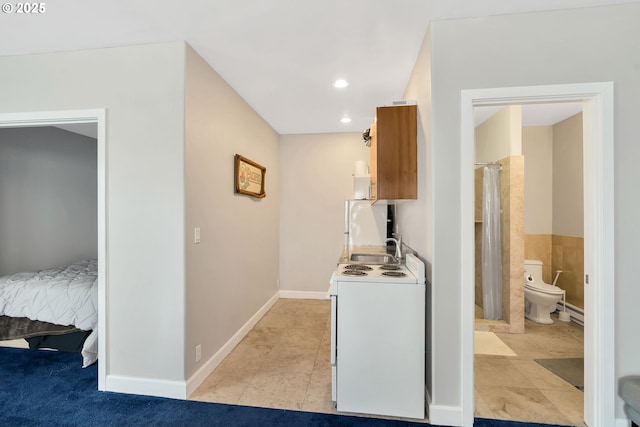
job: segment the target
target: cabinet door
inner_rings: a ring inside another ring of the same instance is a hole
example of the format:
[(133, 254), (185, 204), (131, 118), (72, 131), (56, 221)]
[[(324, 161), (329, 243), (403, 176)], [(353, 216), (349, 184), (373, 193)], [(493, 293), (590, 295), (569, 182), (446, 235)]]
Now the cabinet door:
[(378, 107), (376, 111), (376, 139), (375, 150), (372, 143), (372, 156), (375, 151), (375, 164), (372, 157), (372, 168), (376, 168), (376, 193), (377, 199), (417, 199), (417, 106), (392, 106), (390, 107)]

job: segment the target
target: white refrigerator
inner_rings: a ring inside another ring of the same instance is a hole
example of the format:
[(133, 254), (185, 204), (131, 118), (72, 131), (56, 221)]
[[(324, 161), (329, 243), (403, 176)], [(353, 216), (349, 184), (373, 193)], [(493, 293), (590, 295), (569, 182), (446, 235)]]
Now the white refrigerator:
[(379, 201), (372, 205), (370, 200), (345, 200), (345, 222), (344, 226), (345, 242), (345, 247), (373, 245), (385, 245), (387, 229), (387, 204), (383, 201)]

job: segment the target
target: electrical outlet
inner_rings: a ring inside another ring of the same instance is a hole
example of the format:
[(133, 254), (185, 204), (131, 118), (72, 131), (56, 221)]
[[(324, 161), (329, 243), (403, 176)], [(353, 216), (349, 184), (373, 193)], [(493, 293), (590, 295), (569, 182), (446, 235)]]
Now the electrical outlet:
[(201, 358), (201, 346), (199, 343), (195, 348), (195, 362), (199, 362)]
[(197, 228), (194, 228), (194, 243), (198, 244), (199, 243), (201, 242), (201, 232), (199, 227), (195, 227)]

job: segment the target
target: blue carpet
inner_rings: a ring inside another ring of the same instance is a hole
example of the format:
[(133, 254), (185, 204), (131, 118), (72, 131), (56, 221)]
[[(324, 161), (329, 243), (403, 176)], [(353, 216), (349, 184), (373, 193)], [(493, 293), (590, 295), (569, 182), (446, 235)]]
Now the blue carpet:
[[(200, 426), (296, 426), (311, 427), (336, 426), (397, 427), (429, 427), (429, 424), (284, 410), (271, 409), (160, 398), (97, 391), (97, 365), (82, 370), (80, 354), (5, 348), (0, 348), (0, 425), (9, 427), (60, 426), (77, 427), (108, 426), (126, 427), (147, 426), (195, 427)], [(524, 423), (484, 419), (476, 419), (473, 427), (550, 427), (546, 424)]]

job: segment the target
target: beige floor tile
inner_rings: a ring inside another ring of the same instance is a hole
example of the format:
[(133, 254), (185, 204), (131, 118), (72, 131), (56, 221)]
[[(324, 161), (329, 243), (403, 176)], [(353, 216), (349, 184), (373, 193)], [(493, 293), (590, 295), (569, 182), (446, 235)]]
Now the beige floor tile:
[(260, 371), (267, 371), (281, 374), (284, 373), (297, 373), (310, 374), (314, 367), (315, 361), (318, 351), (317, 349), (311, 349), (296, 347), (287, 347), (275, 346), (264, 358), (260, 366)]
[(256, 348), (249, 344), (241, 342), (221, 363), (214, 372), (228, 373), (231, 374), (238, 371), (252, 370), (257, 372), (266, 355), (271, 350), (259, 348)]
[(330, 328), (326, 328), (322, 336), (321, 342), (320, 344), (320, 348), (328, 350), (332, 349), (331, 348), (331, 333)]
[(288, 328), (283, 331), (277, 342), (277, 346), (296, 347), (310, 349), (319, 349), (322, 340), (323, 332), (316, 329), (304, 328)]
[(331, 397), (331, 381), (319, 382), (317, 383), (312, 381), (310, 383), (301, 409), (306, 411), (337, 414), (337, 411)]
[(236, 362), (229, 363), (226, 359), (198, 388), (190, 397), (193, 401), (194, 400), (236, 404), (246, 389), (252, 381), (258, 371), (255, 366), (246, 366)]
[(506, 358), (501, 358), (495, 357), (493, 358), (476, 358), (474, 369), (475, 377), (475, 383), (478, 387), (483, 386), (496, 386), (500, 387), (515, 386), (526, 388), (534, 388), (533, 384), (511, 364), (511, 361)]
[(269, 350), (277, 344), (286, 328), (282, 328), (261, 326), (256, 326), (246, 335), (242, 341), (243, 344), (248, 344), (255, 348)]
[(564, 380), (553, 373), (546, 369), (536, 362), (532, 360), (512, 360), (511, 362), (514, 367), (529, 380), (534, 387), (540, 390), (572, 391), (576, 390), (574, 386)]
[(517, 354), (516, 358), (529, 360), (537, 358), (549, 358), (553, 357), (540, 343), (532, 340), (526, 332), (523, 334), (511, 334), (497, 333), (496, 335)]
[(549, 400), (542, 392), (536, 389), (528, 388), (496, 386), (479, 386), (476, 388), (491, 411), (495, 414), (497, 419), (503, 419), (532, 422), (549, 423), (568, 425), (569, 421)]
[(288, 313), (274, 313), (268, 312), (256, 325), (257, 328), (279, 328), (283, 329), (291, 326), (293, 319), (293, 315)]
[(330, 352), (330, 348), (326, 349), (321, 347), (318, 351), (316, 358), (314, 369), (322, 369), (326, 370), (330, 373), (331, 366), (330, 357), (331, 356)]
[(564, 415), (569, 421), (571, 425), (582, 426), (584, 418), (584, 393), (581, 391), (574, 388), (571, 390), (540, 390), (554, 406), (556, 406)]
[(475, 354), (499, 355), (504, 356), (517, 356), (517, 354), (510, 348), (493, 332), (475, 331), (474, 334), (474, 350)]
[(0, 347), (4, 347), (19, 348), (28, 349), (29, 347), (29, 343), (24, 339), (17, 339), (13, 340), (6, 340), (0, 341)]
[(327, 328), (328, 322), (329, 324), (329, 319), (327, 315), (311, 314), (306, 314), (304, 315), (298, 315), (293, 318), (293, 322), (292, 326), (295, 328), (304, 328), (321, 330), (322, 331)]
[(487, 402), (486, 402), (482, 396), (482, 393), (480, 393), (476, 386), (475, 391), (475, 399), (474, 416), (478, 418), (497, 419), (498, 417), (491, 409)]
[[(493, 369), (504, 369), (504, 362), (497, 358), (475, 356), (476, 372), (488, 369), (488, 373), (476, 375), (476, 402), (477, 413), (495, 413), (495, 418), (576, 425), (583, 425), (583, 393), (562, 379), (538, 364), (535, 359), (567, 357), (583, 357), (583, 327), (572, 322), (560, 322), (555, 315), (551, 315), (555, 322), (551, 325), (544, 325), (525, 320), (525, 334), (495, 334), (517, 353), (517, 357), (507, 358), (512, 365), (526, 380), (527, 385), (523, 387), (515, 382), (510, 386), (499, 388), (498, 383), (505, 379), (482, 380), (491, 375), (491, 365), (495, 365)], [(547, 410), (549, 405), (553, 406), (554, 410)], [(533, 395), (526, 390), (536, 391)], [(515, 386), (522, 390), (511, 389)]]
[(329, 316), (331, 308), (330, 307), (330, 300), (300, 300), (297, 304), (293, 304), (294, 307), (293, 312), (299, 314)]
[(239, 400), (239, 404), (244, 405), (285, 409), (301, 410), (306, 396), (311, 374), (307, 373), (278, 372), (268, 371), (260, 371), (253, 379)]

